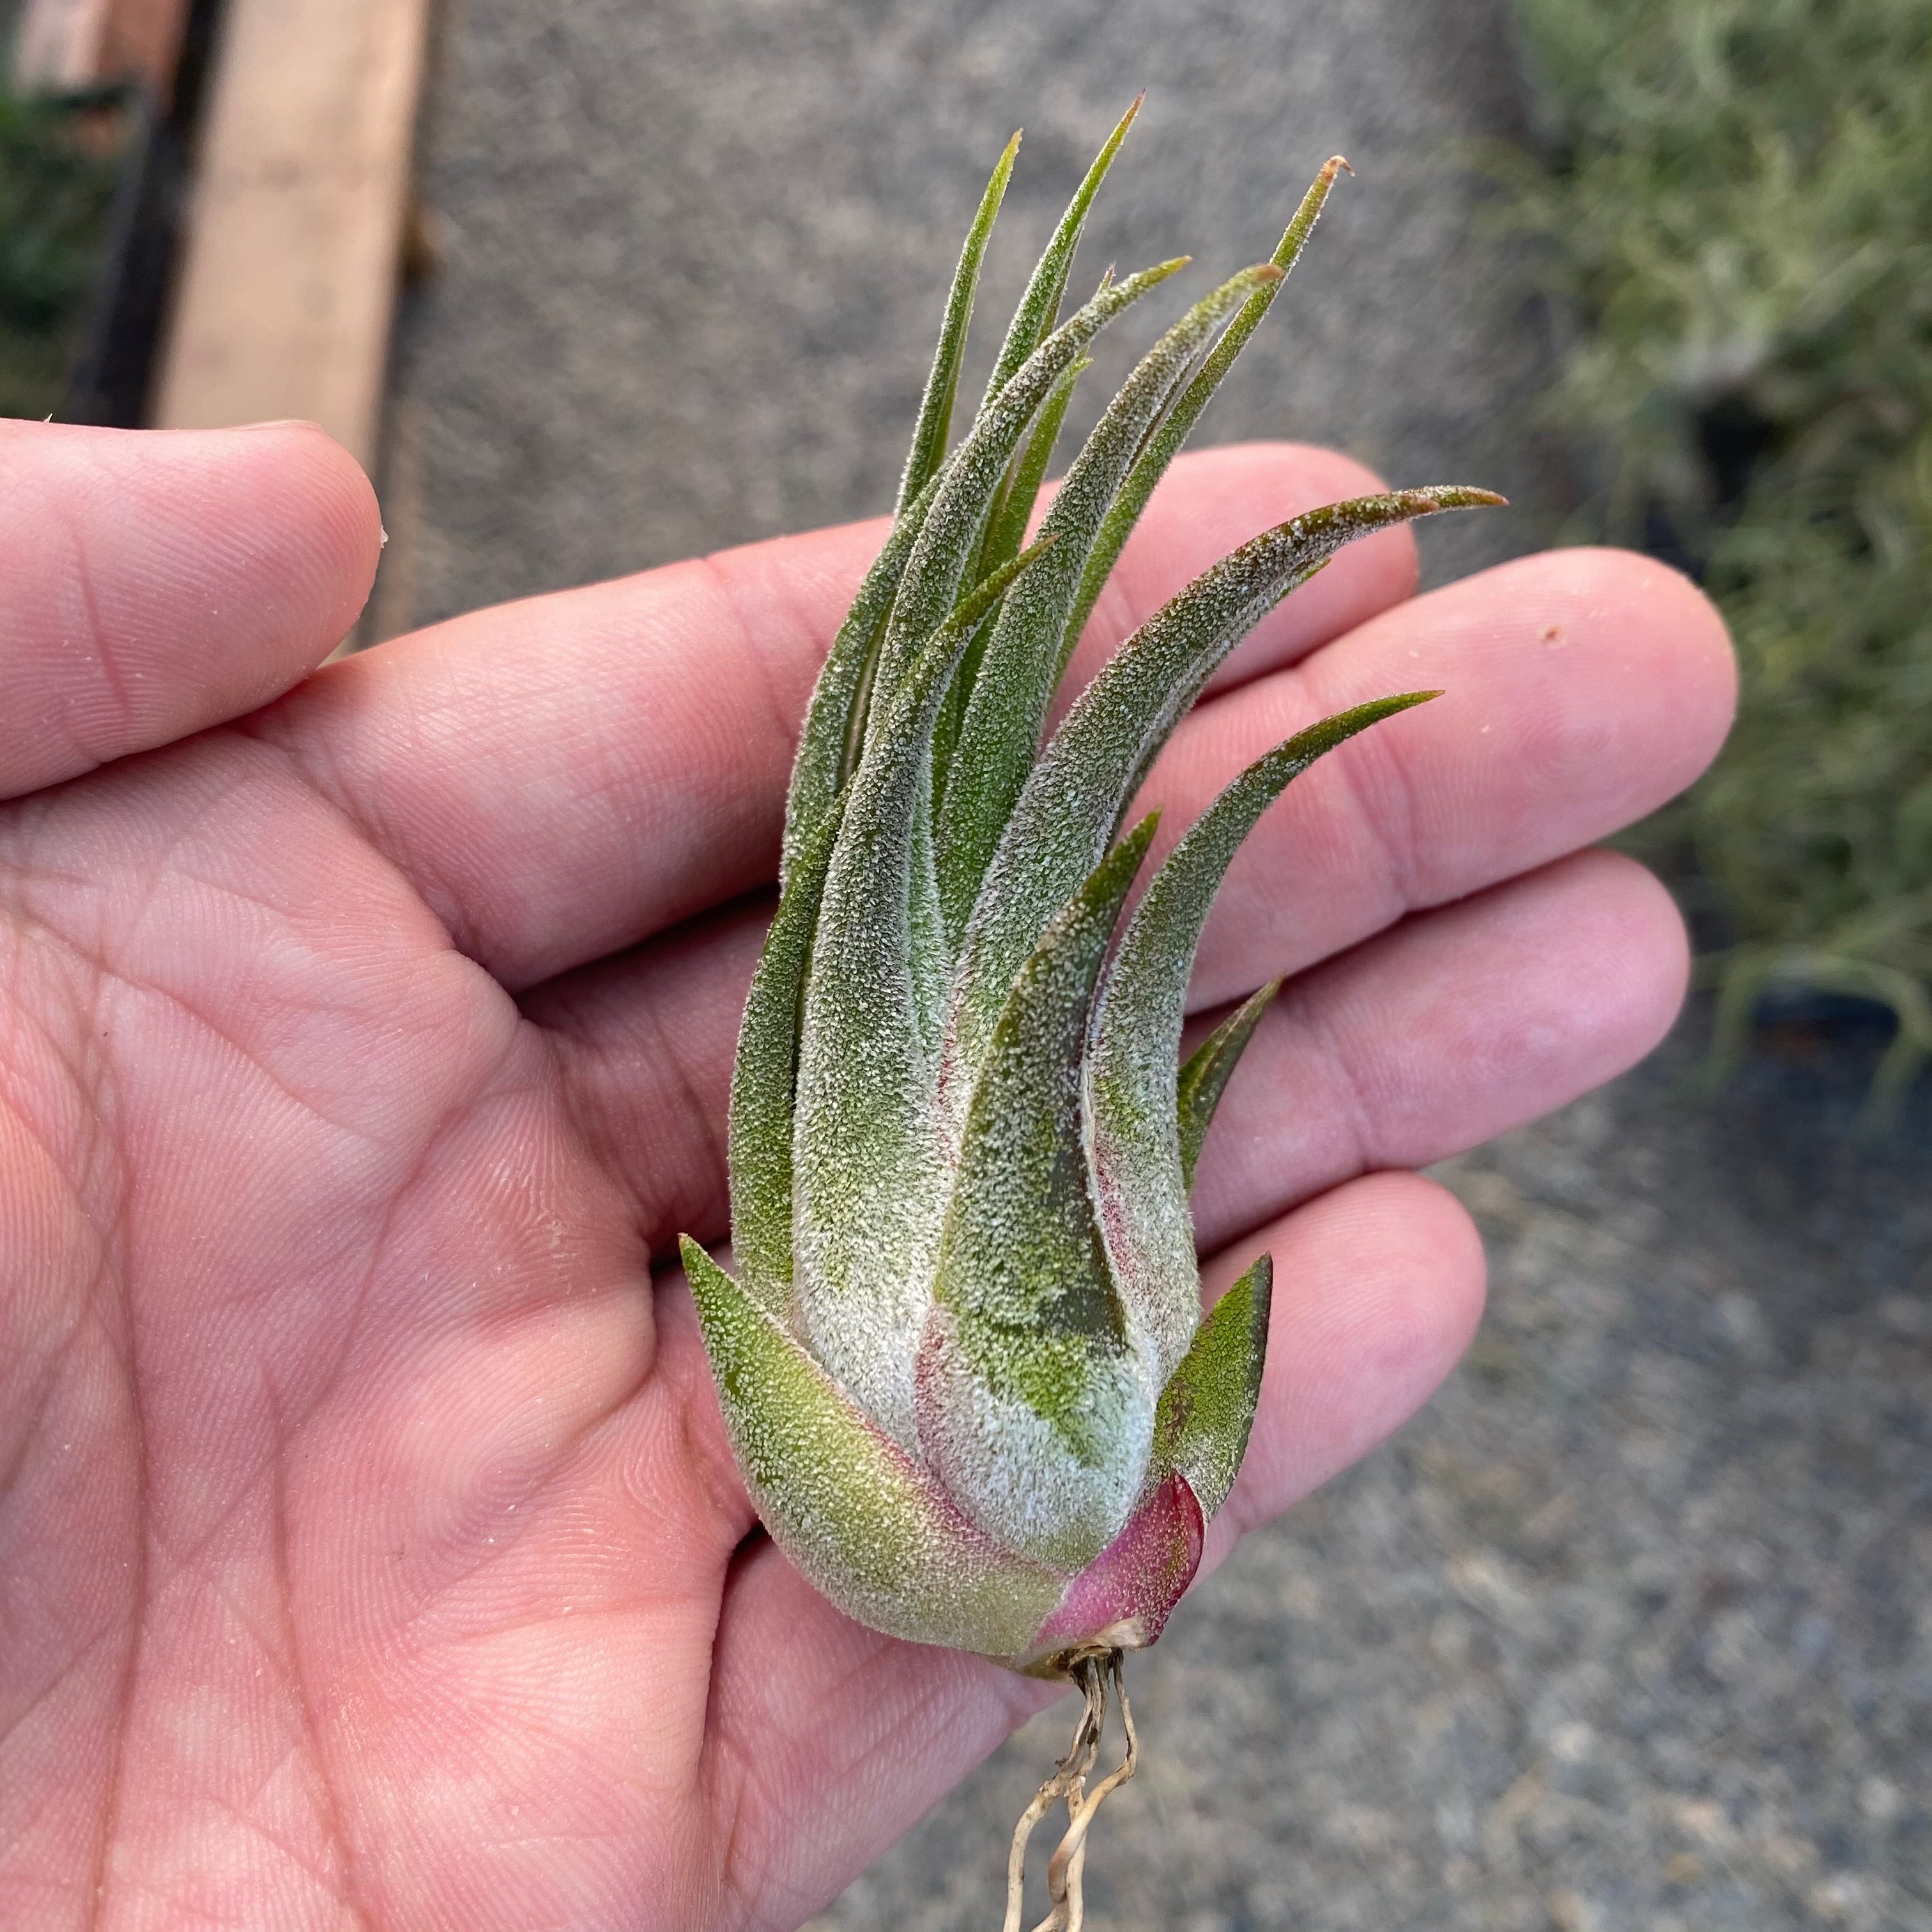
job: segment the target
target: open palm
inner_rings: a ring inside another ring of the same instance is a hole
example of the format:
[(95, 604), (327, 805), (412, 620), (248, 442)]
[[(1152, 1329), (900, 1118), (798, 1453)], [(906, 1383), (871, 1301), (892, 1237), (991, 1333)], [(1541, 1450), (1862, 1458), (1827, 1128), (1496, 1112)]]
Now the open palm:
[[(768, 909), (790, 752), (817, 664), (882, 527), (802, 536), (463, 619), (308, 675), (352, 621), (374, 573), (379, 522), (360, 472), (319, 433), (297, 428), (154, 436), (8, 424), (0, 434), (0, 1922), (9, 1927), (785, 1927), (808, 1916), (1048, 1694), (982, 1661), (877, 1637), (825, 1605), (761, 1538), (732, 1466), (682, 1280), (663, 1267), (680, 1228), (716, 1243), (728, 1226), (721, 1137), (734, 1026)], [(1397, 530), (1358, 546), (1280, 609), (1228, 663), (1148, 786), (1178, 832), (1236, 768), (1312, 717), (1387, 691), (1440, 684), (1450, 694), (1328, 759), (1271, 812), (1236, 866), (1203, 950), (1192, 1002), (1205, 1016), (1283, 970), (1300, 974), (1264, 1022), (1209, 1141), (1196, 1216), (1210, 1287), (1265, 1246), (1276, 1256), (1276, 1335), (1254, 1446), (1208, 1556), (1306, 1492), (1408, 1415), (1454, 1361), (1480, 1306), (1480, 1250), (1454, 1202), (1408, 1172), (1568, 1099), (1648, 1049), (1682, 994), (1682, 934), (1662, 892), (1625, 860), (1580, 849), (1677, 792), (1713, 754), (1730, 712), (1732, 672), (1720, 626), (1683, 581), (1633, 556), (1582, 551), (1524, 561), (1415, 600), (1411, 539)], [(1375, 486), (1341, 457), (1259, 446), (1186, 460), (1156, 498), (1082, 645), (1076, 683), (1139, 617), (1234, 543), (1301, 508)]]

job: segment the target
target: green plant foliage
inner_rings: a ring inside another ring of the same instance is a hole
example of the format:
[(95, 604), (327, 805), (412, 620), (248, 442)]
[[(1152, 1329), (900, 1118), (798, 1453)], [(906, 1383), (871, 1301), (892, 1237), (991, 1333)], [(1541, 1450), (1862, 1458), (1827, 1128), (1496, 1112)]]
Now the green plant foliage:
[(1551, 413), (1586, 434), (1605, 469), (1588, 521), (1616, 537), (1659, 542), (1699, 573), (1733, 625), (1744, 671), (1738, 726), (1718, 766), (1656, 830), (1690, 840), (1732, 940), (1706, 968), (1720, 983), (1724, 1051), (1739, 1049), (1758, 994), (1778, 982), (1855, 993), (1888, 1002), (1900, 1022), (1879, 1088), (1895, 1094), (1932, 1053), (1932, 8), (1924, 0), (1518, 0), (1549, 127), (1545, 154), (1507, 166), (1510, 222), (1534, 238), (1536, 269), (1574, 324)]
[(116, 178), (113, 159), (81, 137), (76, 111), (61, 104), (14, 99), (0, 89), (0, 416), (44, 417), (58, 407), (96, 277)]
[(1234, 1482), (1259, 1396), (1270, 1299), (1264, 1257), (1202, 1325), (1187, 1191), (1214, 1107), (1273, 988), (1246, 1004), (1181, 1069), (1184, 994), (1202, 928), (1228, 861), (1269, 804), (1312, 760), (1427, 693), (1382, 700), (1310, 727), (1237, 778), (1157, 871), (1137, 912), (1122, 920), (1156, 822), (1120, 835), (1135, 794), (1173, 728), (1243, 634), (1349, 540), (1415, 517), (1499, 500), (1463, 487), (1388, 493), (1311, 511), (1260, 534), (1185, 588), (1126, 642), (1041, 743), (1078, 624), (1158, 480), (1301, 249), (1340, 163), (1323, 170), (1274, 259), (1224, 280), (1161, 336), (1099, 418), (1025, 549), (1030, 516), (1093, 338), (1184, 263), (1103, 280), (1091, 301), (1056, 322), (1087, 209), (1134, 116), (1130, 110), (1089, 172), (1034, 272), (976, 418), (954, 442), (950, 422), (980, 266), (1015, 157), (1003, 154), (959, 259), (892, 530), (835, 641), (803, 724), (788, 812), (782, 895), (740, 1029), (730, 1126), (736, 1281), (688, 1243), (686, 1262), (738, 1462), (772, 1537), (835, 1602), (878, 1629), (1048, 1669), (1153, 1640), (1199, 1561), (1204, 1526)]

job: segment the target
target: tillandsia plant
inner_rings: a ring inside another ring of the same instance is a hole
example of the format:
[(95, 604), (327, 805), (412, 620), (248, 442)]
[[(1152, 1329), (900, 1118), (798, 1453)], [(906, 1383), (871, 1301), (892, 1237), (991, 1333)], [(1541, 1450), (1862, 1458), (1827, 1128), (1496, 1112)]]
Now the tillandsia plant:
[[(1188, 1192), (1216, 1103), (1276, 986), (1262, 987), (1182, 1062), (1184, 997), (1205, 917), (1234, 850), (1293, 777), (1356, 733), (1435, 694), (1394, 694), (1312, 725), (1246, 770), (1194, 825), (1126, 911), (1156, 820), (1120, 828), (1162, 743), (1240, 638), (1347, 541), (1408, 518), (1499, 498), (1472, 488), (1408, 490), (1328, 506), (1262, 532), (1189, 585), (1130, 638), (1046, 736), (1050, 704), (1097, 595), (1154, 487), (1295, 262), (1342, 162), (1324, 167), (1269, 262), (1243, 270), (1196, 304), (1148, 352), (1105, 410), (1026, 542), (1072, 391), (1097, 332), (1184, 264), (1172, 260), (1114, 281), (1056, 325), (1082, 223), (1136, 111), (1130, 109), (1083, 181), (1028, 284), (972, 426), (949, 452), (950, 428), (976, 278), (1019, 139), (1000, 156), (960, 257), (890, 535), (835, 640), (806, 717), (790, 786), (778, 907), (748, 998), (734, 1072), (729, 1150), (735, 1279), (687, 1238), (683, 1255), (736, 1459), (772, 1539), (826, 1597), (871, 1628), (1075, 1681), (1087, 1700), (1072, 1750), (1023, 1818), (1012, 1850), (1008, 1925), (1018, 1924), (1027, 1833), (1063, 1797), (1070, 1822), (1048, 1873), (1054, 1926), (1076, 1925), (1088, 1821), (1133, 1763), (1120, 1654), (1154, 1642), (1199, 1562), (1205, 1525), (1226, 1498), (1243, 1459), (1262, 1381), (1271, 1281), (1264, 1256), (1202, 1317)], [(1118, 1702), (1130, 1744), (1120, 1768), (1088, 1792), (1110, 1699)]]

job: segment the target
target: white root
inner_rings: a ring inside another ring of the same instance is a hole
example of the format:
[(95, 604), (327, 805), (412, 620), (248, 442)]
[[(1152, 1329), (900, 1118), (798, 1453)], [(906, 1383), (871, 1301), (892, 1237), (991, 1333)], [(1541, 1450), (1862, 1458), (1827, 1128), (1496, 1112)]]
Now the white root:
[[(1090, 1822), (1106, 1798), (1134, 1774), (1138, 1759), (1138, 1740), (1121, 1675), (1122, 1653), (1113, 1649), (1072, 1658), (1067, 1672), (1082, 1692), (1086, 1702), (1067, 1753), (1035, 1796), (1016, 1826), (1010, 1854), (1006, 1910), (1003, 1932), (1020, 1932), (1024, 1905), (1026, 1851), (1034, 1828), (1054, 1803), (1066, 1800), (1069, 1824), (1048, 1866), (1048, 1887), (1052, 1909), (1032, 1932), (1081, 1932), (1084, 1924), (1084, 1874)], [(1110, 1693), (1119, 1707), (1126, 1741), (1124, 1760), (1089, 1792), (1085, 1783), (1098, 1757), (1108, 1714)]]

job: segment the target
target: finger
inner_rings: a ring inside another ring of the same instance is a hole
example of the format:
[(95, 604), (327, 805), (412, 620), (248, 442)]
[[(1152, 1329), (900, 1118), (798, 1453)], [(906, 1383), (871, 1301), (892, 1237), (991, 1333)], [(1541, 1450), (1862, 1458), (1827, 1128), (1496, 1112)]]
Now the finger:
[(1209, 1529), (1202, 1574), (1210, 1574), (1244, 1534), (1270, 1520), (1364, 1456), (1420, 1408), (1454, 1366), (1475, 1332), (1485, 1302), (1487, 1269), (1480, 1235), (1463, 1206), (1441, 1184), (1412, 1172), (1384, 1172), (1362, 1176), (1260, 1227), (1204, 1265), (1204, 1300), (1211, 1303), (1264, 1252), (1273, 1256), (1275, 1285), (1263, 1388), (1250, 1443), (1234, 1490)]
[(1209, 1250), (1342, 1180), (1378, 1169), (1424, 1167), (1543, 1116), (1636, 1064), (1663, 1039), (1682, 1005), (1690, 963), (1683, 921), (1668, 893), (1645, 868), (1618, 854), (1594, 850), (1399, 926), (1379, 938), (1291, 981), (1262, 1019), (1227, 1090), (1199, 1159), (1194, 1206), (1198, 1242)]
[(381, 541), (380, 520), (369, 482), (348, 454), (312, 425), (278, 423), (238, 431), (139, 433), (9, 421), (0, 423), (0, 678), (7, 689), (7, 729), (0, 742), (0, 795), (19, 794), (252, 710), (312, 670), (346, 634), (368, 595)]
[[(877, 522), (748, 547), (626, 580), (464, 616), (339, 664), (250, 724), (288, 749), (311, 778), (415, 883), (465, 950), (517, 987), (610, 952), (742, 893), (773, 877), (789, 764), (813, 679), (851, 596), (885, 532)], [(1090, 628), (1089, 652), (1102, 650), (1203, 565), (1282, 518), (1361, 487), (1366, 472), (1328, 452), (1278, 446), (1204, 454), (1178, 464), (1122, 560), (1120, 587)], [(1406, 538), (1396, 536), (1353, 547), (1271, 624), (1264, 648), (1292, 655), (1406, 593), (1414, 572)]]
[(1736, 670), (1723, 620), (1696, 587), (1667, 567), (1627, 553), (1582, 549), (1518, 560), (1387, 610), (1290, 666), (1209, 703), (1184, 721), (1136, 808), (1162, 807), (1164, 841), (1175, 842), (1235, 772), (1314, 720), (1389, 692), (1440, 687), (1442, 696), (1366, 731), (1316, 764), (1263, 818), (1232, 866), (1204, 939), (1189, 995), (1195, 1007), (1216, 1004), (1358, 944), (1410, 910), (1444, 904), (1600, 839), (1668, 802), (1702, 772), (1721, 744), (1735, 706)]
[[(1215, 1245), (1327, 1186), (1380, 1167), (1428, 1165), (1563, 1104), (1642, 1058), (1662, 1035), (1681, 998), (1687, 966), (1682, 926), (1666, 895), (1639, 866), (1614, 855), (1591, 852), (1444, 909), (1419, 916), (1292, 982), (1263, 1021), (1230, 1088), (1200, 1162), (1196, 1224), (1204, 1246)], [(525, 1010), (556, 1030), (560, 1060), (586, 1134), (632, 1196), (638, 1222), (655, 1252), (668, 1252), (680, 1231), (714, 1240), (728, 1225), (724, 1130), (735, 1027), (762, 938), (765, 909), (745, 904), (708, 925), (543, 988)]]
[[(764, 1545), (733, 1577), (714, 1652), (712, 1749), (719, 1836), (737, 1855), (729, 1879), (753, 1923), (795, 1923), (824, 1902), (985, 1756), (1016, 1721), (1055, 1694), (979, 1660), (884, 1640), (858, 1628), (811, 1590), (776, 1550)], [(1260, 1411), (1240, 1482), (1210, 1530), (1208, 1562), (1219, 1561), (1239, 1532), (1289, 1506), (1413, 1414), (1453, 1365), (1479, 1317), (1484, 1284), (1481, 1246), (1466, 1215), (1446, 1191), (1412, 1174), (1378, 1174), (1357, 1181), (1298, 1210), (1212, 1266), (1219, 1287), (1264, 1247), (1274, 1255), (1277, 1286)]]
[[(1287, 668), (1211, 701), (1186, 722), (1146, 789), (1175, 827), (1190, 824), (1233, 771), (1316, 717), (1388, 691), (1441, 682), (1448, 694), (1360, 736), (1305, 774), (1263, 818), (1232, 868), (1204, 939), (1190, 996), (1197, 1010), (1243, 997), (1261, 982), (1356, 947), (1414, 908), (1450, 903), (1604, 836), (1665, 801), (1690, 782), (1720, 744), (1734, 699), (1735, 672), (1722, 622), (1702, 596), (1674, 572), (1622, 552), (1576, 551), (1523, 560), (1388, 610)], [(711, 973), (686, 950), (708, 945), (710, 933), (674, 934), (586, 982), (561, 984), (537, 996), (532, 1014), (568, 1032), (586, 1106), (626, 1175), (664, 1172), (670, 1184), (640, 1204), (647, 1226), (715, 1228), (721, 1194), (715, 1163), (684, 1188), (689, 1166), (652, 1150), (679, 1103), (716, 1122), (728, 1079), (729, 1054), (755, 944), (740, 929)], [(1498, 1030), (1509, 1024), (1510, 994), (1472, 1010)], [(1682, 941), (1666, 939), (1662, 971), (1676, 971)], [(1632, 998), (1654, 980), (1633, 964)], [(667, 990), (653, 1007), (651, 977), (661, 971)], [(1556, 936), (1552, 956), (1582, 967)], [(1552, 1082), (1568, 1092), (1583, 1091), (1587, 1079)]]

